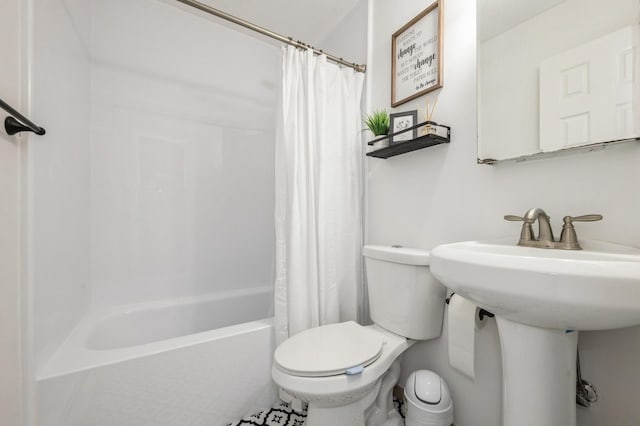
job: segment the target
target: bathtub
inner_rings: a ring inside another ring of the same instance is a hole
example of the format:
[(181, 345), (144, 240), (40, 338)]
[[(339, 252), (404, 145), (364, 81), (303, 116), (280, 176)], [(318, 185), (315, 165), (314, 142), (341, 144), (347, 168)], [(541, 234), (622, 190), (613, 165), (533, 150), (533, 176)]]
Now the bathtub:
[(276, 399), (276, 390), (271, 380), (270, 373), (274, 345), (273, 320), (269, 316), (272, 294), (272, 287), (261, 287), (218, 295), (124, 306), (92, 314), (82, 321), (39, 373), (37, 383), (38, 426), (222, 426), (243, 416), (271, 406)]

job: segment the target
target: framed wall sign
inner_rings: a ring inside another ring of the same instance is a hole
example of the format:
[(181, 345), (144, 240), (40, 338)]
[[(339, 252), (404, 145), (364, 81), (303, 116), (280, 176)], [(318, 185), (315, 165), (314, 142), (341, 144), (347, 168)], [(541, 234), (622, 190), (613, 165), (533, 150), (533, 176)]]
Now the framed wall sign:
[(392, 66), (391, 105), (394, 107), (434, 90), (441, 88), (443, 84), (442, 61), (442, 0), (438, 0), (397, 31), (392, 36)]
[[(417, 121), (417, 109), (412, 111), (396, 113), (390, 114), (390, 134), (402, 131), (418, 124)], [(417, 129), (413, 129), (390, 137), (390, 144), (393, 144), (417, 138)]]

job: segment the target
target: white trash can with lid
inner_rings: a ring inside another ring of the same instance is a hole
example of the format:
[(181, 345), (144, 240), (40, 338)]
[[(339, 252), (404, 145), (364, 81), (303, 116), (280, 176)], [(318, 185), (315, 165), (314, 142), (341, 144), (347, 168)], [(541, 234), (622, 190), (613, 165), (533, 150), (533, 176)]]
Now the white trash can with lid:
[(406, 426), (450, 426), (453, 422), (453, 405), (452, 400), (448, 386), (438, 374), (428, 370), (417, 370), (410, 375), (407, 381), (404, 392), (406, 403), (406, 417), (405, 422)]

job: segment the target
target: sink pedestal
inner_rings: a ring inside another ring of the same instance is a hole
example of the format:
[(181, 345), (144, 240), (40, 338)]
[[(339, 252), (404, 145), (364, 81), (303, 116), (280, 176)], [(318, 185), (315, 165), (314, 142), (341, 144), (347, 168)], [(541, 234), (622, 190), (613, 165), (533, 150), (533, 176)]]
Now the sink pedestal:
[(503, 426), (576, 426), (576, 360), (578, 331), (570, 332), (534, 327), (507, 320), (496, 315), (497, 324), (500, 336), (503, 365)]

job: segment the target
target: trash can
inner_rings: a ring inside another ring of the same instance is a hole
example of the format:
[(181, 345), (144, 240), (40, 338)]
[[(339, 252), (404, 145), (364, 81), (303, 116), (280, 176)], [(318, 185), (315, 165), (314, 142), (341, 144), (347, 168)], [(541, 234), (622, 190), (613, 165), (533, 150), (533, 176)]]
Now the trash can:
[(448, 386), (438, 374), (428, 370), (417, 370), (410, 375), (407, 381), (404, 392), (406, 403), (406, 413), (405, 426), (450, 426), (453, 422), (453, 405), (452, 400)]

